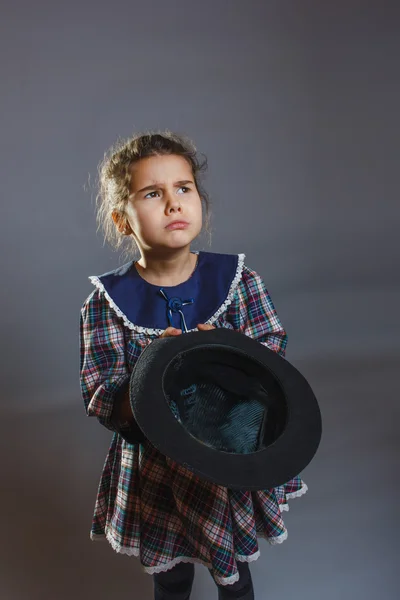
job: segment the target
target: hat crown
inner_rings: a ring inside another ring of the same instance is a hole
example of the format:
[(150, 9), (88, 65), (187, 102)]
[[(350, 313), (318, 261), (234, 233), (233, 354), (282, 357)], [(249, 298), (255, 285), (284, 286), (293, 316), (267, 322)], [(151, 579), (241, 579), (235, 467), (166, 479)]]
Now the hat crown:
[(251, 358), (241, 351), (226, 347), (204, 345), (178, 354), (166, 369), (163, 378), (163, 390), (171, 410), (177, 420), (189, 433), (202, 443), (217, 450), (240, 454), (246, 454), (259, 451), (276, 441), (286, 424), (286, 405), (283, 393), (276, 382), (261, 364), (257, 365)]

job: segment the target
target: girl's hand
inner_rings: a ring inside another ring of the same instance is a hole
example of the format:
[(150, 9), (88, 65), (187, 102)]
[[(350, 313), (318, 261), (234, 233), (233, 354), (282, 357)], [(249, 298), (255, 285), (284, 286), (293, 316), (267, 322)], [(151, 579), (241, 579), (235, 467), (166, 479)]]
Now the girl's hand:
[(205, 331), (215, 329), (216, 327), (210, 324), (198, 324), (197, 327), (200, 331)]
[(182, 334), (182, 330), (173, 327), (169, 327), (161, 334), (160, 338), (172, 337), (177, 336)]

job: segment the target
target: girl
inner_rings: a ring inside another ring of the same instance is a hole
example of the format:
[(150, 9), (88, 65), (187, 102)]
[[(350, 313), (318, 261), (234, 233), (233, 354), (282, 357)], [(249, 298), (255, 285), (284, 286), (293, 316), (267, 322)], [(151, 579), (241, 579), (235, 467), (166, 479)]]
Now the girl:
[(254, 599), (253, 586), (248, 564), (259, 557), (258, 537), (264, 537), (272, 544), (281, 543), (288, 536), (281, 514), (288, 509), (287, 499), (305, 494), (307, 487), (299, 476), (280, 487), (258, 492), (238, 492), (204, 481), (157, 451), (134, 424), (129, 403), (128, 385), (130, 374), (142, 350), (157, 337), (180, 335), (187, 331), (227, 327), (250, 336), (284, 357), (287, 338), (264, 283), (257, 273), (244, 264), (244, 255), (191, 252), (191, 244), (203, 229), (203, 210), (206, 230), (209, 222), (209, 200), (199, 181), (203, 168), (190, 141), (169, 132), (138, 135), (112, 149), (101, 165), (98, 217), (108, 240), (118, 248), (125, 239), (140, 253), (140, 258), (100, 277), (90, 277), (95, 288), (82, 307), (80, 327), (81, 359), (81, 388), (87, 414), (96, 417), (102, 425), (114, 432), (100, 481), (91, 530), (91, 539), (106, 538), (116, 552), (138, 556), (146, 572), (153, 575), (155, 600), (188, 600), (192, 587), (195, 562), (208, 568), (218, 588), (219, 599)]

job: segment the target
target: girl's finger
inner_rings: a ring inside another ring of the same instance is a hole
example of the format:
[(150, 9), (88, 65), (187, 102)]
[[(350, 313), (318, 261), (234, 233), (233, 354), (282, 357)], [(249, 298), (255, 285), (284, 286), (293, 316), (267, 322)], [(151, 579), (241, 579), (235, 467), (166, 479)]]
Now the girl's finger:
[(164, 338), (167, 337), (171, 337), (180, 335), (183, 332), (181, 331), (183, 330), (172, 327), (168, 327), (161, 335), (160, 337)]

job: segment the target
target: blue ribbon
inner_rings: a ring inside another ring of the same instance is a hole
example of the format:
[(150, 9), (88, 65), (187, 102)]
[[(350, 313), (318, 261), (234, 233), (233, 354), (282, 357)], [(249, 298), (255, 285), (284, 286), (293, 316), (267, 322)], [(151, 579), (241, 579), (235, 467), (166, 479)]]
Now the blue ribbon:
[(193, 303), (195, 299), (191, 298), (184, 301), (180, 297), (175, 297), (169, 298), (163, 288), (160, 288), (159, 292), (167, 302), (167, 315), (169, 326), (173, 327), (174, 326), (172, 321), (173, 313), (179, 313), (181, 322), (181, 328), (183, 332), (187, 333), (188, 331), (184, 315), (181, 309), (185, 306)]

